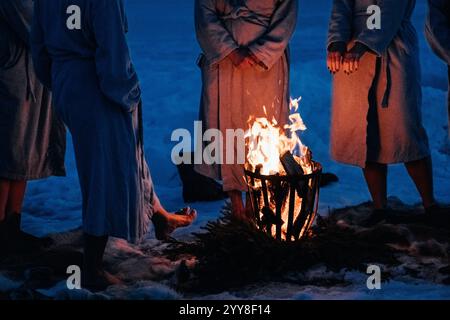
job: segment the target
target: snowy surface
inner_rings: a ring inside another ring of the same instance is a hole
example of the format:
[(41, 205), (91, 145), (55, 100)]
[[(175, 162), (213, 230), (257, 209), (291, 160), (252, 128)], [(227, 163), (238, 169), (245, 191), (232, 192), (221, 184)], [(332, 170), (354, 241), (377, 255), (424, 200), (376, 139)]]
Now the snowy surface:
[[(193, 1), (179, 0), (152, 1), (144, 0), (127, 0), (130, 28), (129, 41), (135, 63), (140, 76), (144, 93), (144, 119), (146, 146), (145, 151), (160, 198), (168, 209), (175, 210), (184, 206), (181, 195), (181, 185), (176, 168), (170, 161), (171, 148), (175, 145), (170, 140), (171, 132), (178, 127), (193, 130), (193, 122), (197, 119), (200, 91), (200, 73), (195, 63), (199, 52), (193, 26)], [(341, 182), (322, 191), (321, 198), (321, 211), (324, 215), (329, 209), (358, 204), (368, 200), (369, 196), (360, 169), (337, 164), (329, 158), (330, 85), (331, 77), (325, 65), (325, 41), (331, 1), (320, 0), (312, 1), (300, 1), (300, 13), (297, 31), (291, 45), (292, 55), (292, 96), (303, 96), (300, 108), (308, 130), (303, 136), (303, 141), (313, 149), (315, 159), (321, 162), (327, 171), (337, 173)], [(450, 157), (437, 152), (444, 146), (447, 134), (446, 121), (446, 67), (432, 54), (423, 37), (423, 27), (427, 1), (419, 0), (414, 20), (420, 37), (422, 54), (424, 103), (423, 108), (424, 123), (429, 135), (433, 153), (436, 193), (439, 201), (450, 202)], [(24, 211), (24, 228), (33, 233), (39, 235), (72, 229), (80, 225), (81, 201), (72, 147), (69, 143), (67, 155), (68, 178), (55, 178), (31, 183), (28, 188)], [(327, 299), (450, 298), (450, 288), (407, 280), (390, 282), (379, 292), (369, 292), (365, 286), (366, 276), (352, 273), (344, 276), (350, 277), (355, 285), (330, 289), (315, 287), (288, 286), (274, 283), (265, 284), (236, 293), (224, 293), (218, 296), (203, 298), (258, 298)], [(418, 203), (420, 199), (403, 166), (393, 166), (390, 170), (389, 193), (408, 203)], [(177, 236), (183, 239), (209, 221), (216, 219), (223, 202), (194, 204), (199, 213), (199, 219), (192, 227), (178, 231)], [(168, 288), (162, 289), (158, 284), (149, 284), (137, 290), (145, 297), (151, 298), (166, 297), (175, 298), (180, 297)], [(7, 282), (6, 286), (15, 286)]]

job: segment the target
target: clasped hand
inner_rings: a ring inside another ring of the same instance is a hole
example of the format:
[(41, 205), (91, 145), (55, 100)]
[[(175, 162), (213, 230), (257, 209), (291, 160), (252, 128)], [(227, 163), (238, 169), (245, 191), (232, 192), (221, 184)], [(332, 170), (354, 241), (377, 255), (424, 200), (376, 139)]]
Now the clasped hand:
[(260, 65), (261, 63), (257, 57), (247, 48), (243, 47), (242, 47), (233, 51), (229, 56), (234, 66), (238, 68), (244, 68), (253, 67), (257, 65)]
[(358, 42), (349, 50), (347, 52), (345, 42), (334, 43), (334, 44), (330, 46), (327, 57), (327, 66), (330, 72), (334, 74), (342, 70), (348, 75), (354, 72), (358, 71), (361, 58), (369, 51), (367, 47), (363, 44)]

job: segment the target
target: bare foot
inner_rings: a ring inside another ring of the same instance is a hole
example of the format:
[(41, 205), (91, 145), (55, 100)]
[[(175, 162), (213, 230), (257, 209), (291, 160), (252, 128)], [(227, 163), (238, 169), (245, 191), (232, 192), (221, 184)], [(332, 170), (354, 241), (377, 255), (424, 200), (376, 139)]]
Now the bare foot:
[(187, 208), (175, 213), (167, 213), (165, 210), (161, 210), (154, 213), (152, 220), (155, 228), (155, 235), (158, 240), (167, 240), (172, 233), (177, 229), (182, 227), (186, 227), (192, 224), (192, 222), (196, 219), (197, 215), (196, 210), (188, 208)]
[(231, 210), (232, 216), (236, 219), (241, 220), (245, 220), (245, 210), (241, 210), (234, 208), (232, 208), (232, 212)]

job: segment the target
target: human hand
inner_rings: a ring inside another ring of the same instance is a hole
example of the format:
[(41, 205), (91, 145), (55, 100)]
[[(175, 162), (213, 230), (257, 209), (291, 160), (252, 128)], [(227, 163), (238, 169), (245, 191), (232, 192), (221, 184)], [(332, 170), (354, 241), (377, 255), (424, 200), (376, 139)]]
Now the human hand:
[(343, 64), (343, 69), (346, 74), (351, 74), (354, 72), (358, 71), (360, 62), (360, 60), (364, 55), (366, 53), (369, 51), (368, 47), (361, 43), (357, 42), (352, 49), (351, 49), (344, 55)]
[(242, 47), (238, 49), (237, 49), (230, 54), (229, 57), (233, 63), (234, 66), (240, 68), (254, 67), (255, 65), (260, 64), (260, 62), (251, 52), (251, 51), (246, 48)]
[(327, 57), (327, 67), (330, 72), (334, 74), (340, 71), (342, 65), (344, 54), (346, 51), (346, 44), (343, 42), (336, 42), (329, 46)]
[(239, 48), (235, 50), (228, 56), (232, 62), (235, 67), (238, 67), (243, 63), (247, 56), (245, 48)]

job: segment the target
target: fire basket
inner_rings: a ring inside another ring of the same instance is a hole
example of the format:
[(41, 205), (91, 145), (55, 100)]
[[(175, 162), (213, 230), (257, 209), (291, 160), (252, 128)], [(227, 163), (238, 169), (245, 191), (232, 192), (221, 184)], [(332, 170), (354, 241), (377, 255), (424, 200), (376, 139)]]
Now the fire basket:
[(320, 181), (322, 172), (322, 168), (319, 163), (312, 161), (310, 163), (311, 173), (305, 174), (301, 166), (290, 152), (288, 152), (282, 156), (280, 160), (285, 170), (282, 174), (278, 173), (274, 175), (266, 175), (260, 174), (260, 167), (253, 170), (245, 169), (246, 180), (248, 185), (252, 208), (256, 222), (258, 228), (278, 240), (293, 241), (298, 241), (306, 236), (315, 219), (318, 209), (320, 186)]

